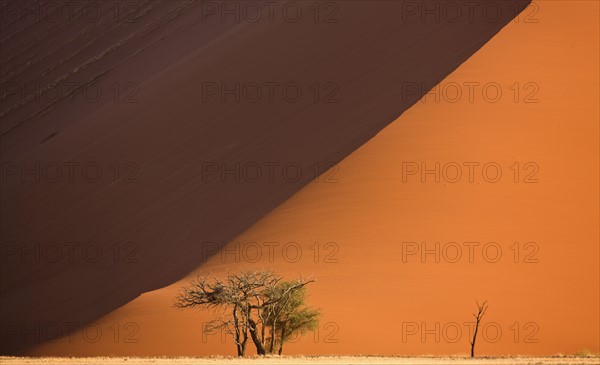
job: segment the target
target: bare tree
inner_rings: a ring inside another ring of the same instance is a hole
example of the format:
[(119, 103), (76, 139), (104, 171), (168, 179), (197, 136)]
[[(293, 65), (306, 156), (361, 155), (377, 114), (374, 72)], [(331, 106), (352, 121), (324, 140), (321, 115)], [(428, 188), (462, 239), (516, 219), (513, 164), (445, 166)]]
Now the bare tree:
[(475, 328), (472, 340), (470, 341), (471, 349), (471, 357), (474, 357), (474, 350), (479, 327), (481, 320), (487, 309), (487, 301), (485, 301), (480, 305), (478, 301), (476, 301), (477, 306), (478, 310), (477, 314), (473, 313), (473, 315), (476, 319)]
[(191, 281), (189, 286), (182, 289), (175, 302), (175, 306), (181, 309), (196, 307), (204, 307), (212, 309), (226, 311), (231, 311), (231, 318), (212, 321), (206, 328), (212, 330), (223, 329), (232, 335), (237, 348), (237, 356), (244, 356), (248, 337), (248, 325), (247, 316), (249, 312), (243, 295), (242, 288), (238, 286), (238, 283), (228, 278), (226, 283), (217, 278), (213, 278), (213, 283), (210, 283), (207, 277), (198, 277)]

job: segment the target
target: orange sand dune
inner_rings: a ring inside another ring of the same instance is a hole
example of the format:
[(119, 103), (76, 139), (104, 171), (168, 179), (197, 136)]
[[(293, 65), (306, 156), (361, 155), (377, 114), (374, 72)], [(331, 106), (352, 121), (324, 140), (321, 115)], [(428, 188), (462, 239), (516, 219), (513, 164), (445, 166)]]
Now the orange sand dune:
[[(2, 75), (2, 124), (0, 128), (2, 169), (0, 234), (2, 263), (0, 267), (0, 354), (19, 354), (63, 328), (75, 328), (110, 313), (144, 293), (178, 282), (204, 262), (202, 240), (227, 243), (313, 180), (327, 164), (339, 162), (376, 135), (485, 44), (531, 1), (499, 1), (499, 15), (490, 20), (484, 11), (452, 21), (422, 21), (417, 15), (403, 21), (405, 2), (381, 1), (298, 2), (287, 0), (276, 3), (281, 7), (276, 20), (264, 15), (257, 21), (228, 16), (231, 7), (249, 2), (177, 0), (141, 0), (132, 14), (136, 25), (115, 21), (110, 9), (122, 1), (102, 2), (107, 9), (98, 20), (52, 23), (41, 21), (22, 22), (18, 11), (5, 19), (5, 10), (14, 5), (47, 3), (20, 0), (2, 3), (1, 47)], [(28, 97), (34, 84), (53, 80), (104, 87), (103, 98), (72, 101), (70, 93), (55, 101)], [(426, 81), (429, 85), (416, 91), (403, 92), (406, 80)], [(238, 165), (255, 178), (239, 182)], [(61, 4), (83, 7), (91, 2), (62, 0)], [(290, 5), (306, 16), (288, 18)], [(221, 17), (208, 9), (212, 5), (221, 7)], [(332, 20), (331, 10), (340, 14)], [(493, 2), (482, 0), (480, 7)]]
[[(310, 302), (324, 311), (320, 332), (284, 348), (290, 354), (451, 354), (468, 352), (468, 326), (477, 299), (490, 302), (484, 321), (486, 329), (477, 346), (478, 354), (548, 354), (572, 352), (586, 348), (599, 352), (599, 339), (598, 132), (598, 3), (590, 1), (540, 1), (532, 15), (511, 24), (437, 87), (444, 93), (438, 103), (432, 93), (331, 171), (328, 182), (313, 182), (239, 236), (236, 240), (198, 269), (198, 273), (220, 275), (245, 268), (269, 268), (294, 278), (299, 273), (319, 279), (311, 288)], [(185, 281), (145, 294), (97, 321), (86, 336), (82, 333), (34, 348), (32, 355), (190, 355), (235, 354), (232, 339), (201, 333), (202, 322), (212, 319), (210, 312), (178, 311), (171, 306), (173, 298)], [(465, 93), (470, 82), (488, 85), (484, 99), (478, 86), (471, 102)], [(412, 174), (414, 167), (431, 169), (440, 162), (440, 183), (434, 174)], [(455, 85), (462, 85), (463, 97), (452, 103)], [(435, 251), (436, 241), (440, 243), (438, 252), (421, 256), (423, 248)], [(270, 258), (267, 242), (278, 242)], [(497, 88), (503, 91), (499, 101), (492, 103)], [(503, 170), (497, 182), (494, 172), (497, 165)], [(462, 177), (456, 177), (456, 163), (461, 167)], [(94, 332), (103, 330), (96, 343)], [(515, 103), (515, 83), (520, 91)], [(474, 169), (471, 183), (468, 166)], [(301, 255), (296, 258), (297, 247), (301, 247)], [(471, 261), (468, 248), (473, 248)]]

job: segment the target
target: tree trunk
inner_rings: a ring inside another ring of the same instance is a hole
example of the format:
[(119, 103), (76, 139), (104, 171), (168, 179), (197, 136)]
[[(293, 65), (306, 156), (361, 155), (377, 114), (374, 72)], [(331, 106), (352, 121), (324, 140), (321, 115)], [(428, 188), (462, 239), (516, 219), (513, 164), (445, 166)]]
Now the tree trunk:
[(278, 355), (282, 355), (284, 340), (285, 342), (285, 324), (283, 324), (281, 330), (281, 338), (279, 346)]
[(247, 344), (248, 336), (247, 330), (244, 326), (243, 339), (243, 340), (241, 343), (241, 356), (245, 356), (246, 344)]
[[(261, 334), (260, 338), (262, 339), (262, 343), (264, 344), (265, 338), (265, 327), (263, 324), (261, 327)], [(261, 321), (261, 323), (265, 323), (264, 319), (261, 314), (261, 310), (260, 308), (256, 311), (258, 311), (258, 316)]]
[[(248, 339), (247, 326), (244, 322), (242, 325), (242, 329), (240, 332), (240, 320), (237, 313), (238, 313), (237, 304), (233, 311), (234, 324), (235, 328), (235, 339), (237, 350), (238, 357), (242, 357), (245, 356), (246, 345)], [(244, 314), (245, 313), (241, 312), (242, 318), (242, 322), (244, 319)]]
[(474, 355), (474, 351), (477, 334), (479, 325), (479, 321), (477, 321), (472, 342), (471, 343), (471, 356), (473, 359)]
[(257, 327), (255, 321), (252, 319), (248, 318), (249, 327), (251, 337), (256, 347), (258, 356), (259, 355), (266, 355), (266, 352), (262, 343), (257, 333)]
[(269, 347), (269, 353), (271, 353), (271, 355), (274, 351), (275, 340), (276, 324), (276, 320), (273, 320), (273, 322), (270, 333), (271, 335), (271, 341)]
[(239, 322), (237, 314), (237, 306), (234, 306), (233, 310), (234, 328), (234, 340), (236, 344), (237, 352), (237, 356), (240, 357), (244, 355), (244, 352), (241, 343), (239, 327)]

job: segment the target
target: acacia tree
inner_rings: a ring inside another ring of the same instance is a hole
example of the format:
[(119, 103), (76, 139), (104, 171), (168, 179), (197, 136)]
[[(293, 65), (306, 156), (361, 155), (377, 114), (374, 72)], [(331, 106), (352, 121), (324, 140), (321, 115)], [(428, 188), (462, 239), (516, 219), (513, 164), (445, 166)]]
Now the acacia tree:
[(203, 307), (213, 309), (220, 313), (220, 318), (210, 323), (209, 328), (226, 330), (233, 338), (237, 348), (237, 356), (244, 356), (247, 342), (249, 337), (256, 347), (257, 354), (264, 355), (272, 349), (265, 346), (266, 334), (270, 326), (269, 319), (281, 304), (289, 302), (294, 293), (303, 288), (309, 283), (315, 280), (300, 280), (287, 282), (283, 290), (276, 289), (281, 287), (282, 277), (270, 271), (251, 271), (237, 274), (229, 274), (224, 282), (217, 278), (210, 281), (206, 278), (197, 278), (191, 282), (189, 286), (184, 287), (176, 299), (175, 306), (179, 308)]
[(475, 324), (475, 328), (472, 340), (470, 341), (471, 349), (471, 357), (474, 357), (474, 351), (476, 339), (480, 322), (487, 309), (487, 301), (484, 301), (481, 305), (476, 301), (477, 306), (478, 308), (478, 312), (473, 314), (476, 320)]
[(306, 292), (306, 288), (302, 287), (296, 290), (288, 291), (295, 286), (293, 282), (283, 282), (273, 288), (273, 292), (267, 294), (274, 297), (283, 298), (269, 307), (267, 312), (268, 314), (265, 320), (265, 326), (270, 328), (269, 347), (269, 353), (274, 353), (276, 344), (278, 345), (278, 354), (282, 355), (284, 343), (295, 335), (300, 335), (310, 330), (315, 330), (318, 324), (320, 313), (319, 311), (305, 306)]

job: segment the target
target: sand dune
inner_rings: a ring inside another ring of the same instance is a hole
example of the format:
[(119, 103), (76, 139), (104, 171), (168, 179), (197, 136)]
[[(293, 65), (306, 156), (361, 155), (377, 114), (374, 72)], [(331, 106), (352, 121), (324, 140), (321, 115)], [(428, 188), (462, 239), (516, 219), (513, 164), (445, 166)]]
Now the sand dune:
[[(476, 347), (480, 355), (573, 353), (584, 348), (599, 352), (598, 175), (598, 3), (583, 1), (547, 1), (530, 8), (400, 118), (337, 165), (328, 175), (308, 185), (229, 243), (225, 249), (197, 268), (196, 273), (217, 275), (248, 268), (273, 269), (292, 277), (310, 274), (319, 280), (311, 289), (310, 303), (323, 309), (324, 316), (319, 332), (286, 347), (287, 354), (466, 354), (468, 350), (468, 325), (477, 299), (488, 299), (487, 331)], [(104, 334), (93, 343), (79, 332), (70, 338), (37, 347), (31, 355), (193, 355), (234, 354), (232, 339), (202, 332), (202, 323), (213, 318), (209, 312), (181, 312), (171, 307), (176, 292), (187, 281), (183, 280), (165, 288), (149, 292), (96, 321), (89, 331), (102, 328)], [(472, 101), (466, 95), (469, 83), (480, 83)], [(440, 162), (439, 184), (434, 174), (422, 174), (423, 168), (433, 169)], [(463, 95), (456, 101), (451, 88), (460, 85)], [(481, 94), (482, 86), (492, 83), (490, 94)], [(498, 101), (492, 92), (499, 85), (502, 95)], [(456, 180), (456, 163), (463, 174)], [(503, 170), (499, 177), (494, 174), (497, 165)], [(115, 328), (120, 329), (120, 337), (114, 339)], [(468, 165), (475, 170), (470, 177)]]
[[(12, 354), (92, 321), (128, 303), (141, 294), (172, 284), (198, 266), (208, 254), (201, 242), (227, 243), (320, 174), (332, 163), (338, 163), (391, 122), (495, 35), (527, 2), (498, 2), (500, 15), (490, 20), (484, 11), (455, 21), (423, 21), (416, 13), (404, 19), (403, 2), (342, 2), (318, 9), (306, 2), (284, 2), (307, 15), (298, 20), (281, 11), (278, 20), (224, 18), (197, 1), (138, 1), (132, 9), (112, 8), (121, 2), (107, 3), (98, 8), (99, 18), (86, 14), (83, 2), (76, 2), (76, 17), (51, 21), (13, 8), (15, 2), (3, 2), (2, 63), (2, 235), (3, 259), (1, 277), (3, 353)], [(79, 86), (83, 95), (87, 85), (102, 89), (102, 98), (71, 102), (71, 91), (53, 103), (45, 92), (52, 82)], [(425, 82), (428, 86), (406, 94), (406, 82)], [(274, 180), (264, 168), (274, 164), (277, 169)], [(252, 173), (258, 167), (263, 179), (255, 184)], [(222, 8), (229, 2), (209, 2)], [(151, 345), (146, 351), (164, 351)], [(136, 329), (123, 323), (125, 331)]]

